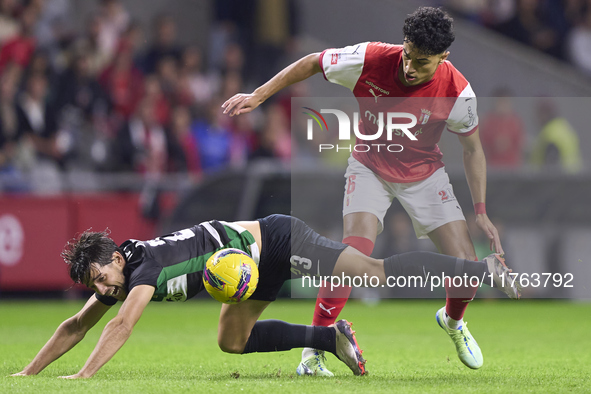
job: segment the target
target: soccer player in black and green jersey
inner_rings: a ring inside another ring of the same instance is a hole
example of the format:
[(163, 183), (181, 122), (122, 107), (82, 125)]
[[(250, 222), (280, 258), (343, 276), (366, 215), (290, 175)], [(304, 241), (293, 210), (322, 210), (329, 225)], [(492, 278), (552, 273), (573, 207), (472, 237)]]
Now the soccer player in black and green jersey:
[(87, 378), (93, 376), (125, 343), (148, 303), (152, 301), (184, 301), (203, 290), (202, 274), (207, 260), (216, 251), (226, 248), (238, 248), (249, 254), (259, 267), (259, 284), (249, 299), (237, 304), (222, 304), (218, 333), (218, 344), (224, 352), (241, 354), (256, 352), (283, 351), (298, 347), (312, 347), (333, 353), (357, 375), (365, 374), (365, 362), (349, 324), (344, 319), (329, 327), (297, 325), (275, 320), (257, 321), (262, 312), (275, 298), (284, 281), (291, 278), (292, 274), (318, 276), (377, 276), (381, 284), (385, 284), (387, 276), (414, 275), (444, 275), (451, 276), (465, 274), (482, 277), (491, 273), (504, 292), (512, 298), (519, 298), (519, 291), (515, 284), (500, 279), (509, 272), (500, 256), (492, 255), (478, 262), (427, 252), (412, 252), (394, 256), (381, 260), (371, 258), (344, 244), (330, 240), (316, 233), (301, 220), (283, 215), (273, 215), (256, 221), (234, 222), (211, 221), (148, 241), (129, 240), (118, 246), (103, 232), (86, 232), (66, 246), (63, 255), (70, 268), (70, 275), (75, 282), (82, 283), (96, 292), (76, 315), (63, 322), (30, 364), (14, 376), (36, 374), (80, 342), (86, 334), (117, 301), (123, 302), (118, 313), (105, 327), (97, 345), (79, 373), (64, 378)]

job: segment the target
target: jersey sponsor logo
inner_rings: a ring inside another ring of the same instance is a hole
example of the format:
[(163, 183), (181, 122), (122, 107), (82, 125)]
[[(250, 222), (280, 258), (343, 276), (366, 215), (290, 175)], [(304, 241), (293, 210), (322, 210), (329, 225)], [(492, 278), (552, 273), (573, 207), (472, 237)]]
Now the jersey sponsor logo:
[(422, 124), (426, 124), (428, 121), (432, 113), (432, 112), (426, 109), (421, 109), (421, 115), (419, 119), (419, 123)]
[[(383, 94), (384, 95), (390, 95), (390, 91), (384, 89), (378, 86), (374, 83), (368, 80), (366, 80), (365, 83), (370, 86), (370, 87)], [(375, 96), (376, 96), (372, 89), (370, 89), (370, 93)]]
[(0, 216), (0, 264), (11, 266), (20, 262), (24, 252), (24, 238), (25, 236), (23, 228), (19, 220), (16, 216), (9, 214)]
[(338, 53), (334, 53), (332, 54), (331, 55), (331, 65), (334, 65), (338, 63), (339, 54)]
[(170, 302), (181, 302), (186, 301), (187, 297), (187, 290), (188, 286), (187, 283), (187, 276), (185, 273), (184, 275), (173, 278), (167, 281), (167, 294), (164, 299)]

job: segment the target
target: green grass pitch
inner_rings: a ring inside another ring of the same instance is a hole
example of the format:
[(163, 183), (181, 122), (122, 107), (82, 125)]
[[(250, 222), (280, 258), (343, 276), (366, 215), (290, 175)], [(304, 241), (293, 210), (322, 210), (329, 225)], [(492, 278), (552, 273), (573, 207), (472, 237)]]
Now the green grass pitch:
[[(299, 348), (289, 352), (242, 355), (223, 354), (218, 348), (216, 331), (220, 304), (212, 301), (198, 301), (181, 304), (154, 303), (147, 308), (130, 339), (118, 353), (92, 379), (71, 381), (60, 380), (57, 376), (74, 374), (81, 368), (97, 341), (102, 328), (118, 309), (114, 307), (80, 344), (35, 377), (8, 377), (12, 373), (20, 371), (34, 356), (61, 321), (75, 313), (83, 304), (79, 302), (0, 302), (0, 393), (63, 393), (74, 392), (109, 393), (282, 392), (304, 393), (351, 392), (458, 393), (591, 392), (591, 304), (560, 301), (474, 301), (465, 316), (470, 328), (482, 348), (485, 360), (484, 366), (476, 372), (465, 367), (458, 360), (452, 342), (437, 325), (433, 316), (443, 301), (396, 300), (370, 306), (357, 301), (350, 301), (341, 316), (352, 321), (367, 360), (368, 377), (356, 377), (333, 356), (329, 356), (329, 366), (335, 373), (335, 378), (298, 377), (294, 372), (300, 357)], [(274, 318), (305, 324), (311, 320), (313, 300), (285, 300), (272, 303), (261, 318)]]

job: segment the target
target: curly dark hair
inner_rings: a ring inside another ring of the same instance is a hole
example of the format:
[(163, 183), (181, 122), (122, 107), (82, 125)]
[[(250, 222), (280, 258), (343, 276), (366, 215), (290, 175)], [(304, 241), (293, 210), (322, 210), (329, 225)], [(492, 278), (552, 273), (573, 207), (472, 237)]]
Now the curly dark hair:
[(76, 283), (88, 284), (90, 278), (91, 266), (94, 263), (103, 266), (110, 264), (113, 259), (113, 253), (117, 251), (122, 252), (118, 246), (109, 236), (110, 233), (108, 229), (102, 232), (85, 231), (78, 237), (68, 242), (61, 254), (64, 260), (69, 266), (69, 274), (72, 280)]
[(414, 13), (409, 15), (406, 19), (403, 27), (404, 39), (407, 42), (411, 42), (416, 49), (423, 55), (430, 56), (440, 54), (447, 50), (454, 40), (455, 36), (453, 29), (453, 19), (445, 12), (439, 8), (427, 7), (420, 7)]

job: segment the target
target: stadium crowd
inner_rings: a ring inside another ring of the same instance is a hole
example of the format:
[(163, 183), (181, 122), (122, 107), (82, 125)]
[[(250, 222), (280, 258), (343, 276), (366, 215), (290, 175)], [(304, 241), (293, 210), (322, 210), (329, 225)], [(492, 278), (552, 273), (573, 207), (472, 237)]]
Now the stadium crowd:
[[(289, 163), (292, 150), (290, 131), (290, 96), (306, 94), (295, 90), (306, 86), (299, 86), (277, 97), (257, 113), (231, 118), (223, 115), (219, 108), (223, 101), (240, 91), (245, 91), (264, 82), (283, 66), (294, 47), (297, 30), (297, 1), (251, 0), (238, 2), (223, 0), (213, 2), (207, 47), (180, 43), (175, 19), (169, 15), (157, 15), (149, 28), (134, 19), (121, 0), (95, 0), (97, 11), (87, 16), (81, 30), (66, 22), (73, 3), (66, 0), (0, 0), (0, 190), (24, 192), (48, 188), (59, 192), (59, 175), (72, 171), (138, 173), (158, 176), (170, 172), (185, 172), (195, 179), (230, 166), (242, 167), (251, 160), (271, 157)], [(576, 49), (577, 45), (589, 45), (590, 1), (510, 0), (488, 2), (449, 0), (440, 3), (488, 26), (553, 55), (587, 67), (591, 62), (582, 58), (591, 51)], [(519, 167), (528, 153), (523, 128), (512, 114), (501, 114), (483, 124), (483, 139), (495, 139), (484, 144), (492, 166)], [(486, 129), (499, 124), (509, 125), (505, 134), (487, 133)]]
[(474, 22), (496, 31), (515, 40), (562, 60), (570, 62), (591, 77), (591, 60), (590, 56), (591, 40), (591, 1), (587, 0), (443, 0), (438, 2)]
[[(77, 31), (64, 21), (72, 3), (59, 0), (0, 0), (0, 170), (6, 191), (29, 191), (37, 186), (24, 181), (23, 174), (34, 175), (27, 178), (50, 182), (62, 173), (72, 170), (126, 172), (156, 175), (171, 172), (186, 172), (196, 178), (228, 166), (241, 165), (257, 157), (272, 157), (289, 162), (291, 152), (288, 117), (289, 101), (281, 98), (264, 114), (233, 119), (223, 116), (219, 109), (223, 100), (276, 70), (269, 64), (262, 68), (260, 58), (274, 58), (278, 66), (293, 31), (285, 28), (289, 23), (258, 26), (267, 30), (247, 35), (246, 21), (256, 22), (270, 12), (290, 18), (295, 14), (287, 9), (263, 3), (257, 8), (245, 3), (241, 11), (228, 2), (214, 2), (209, 51), (195, 44), (180, 45), (175, 19), (168, 15), (157, 15), (147, 33), (133, 18), (120, 0), (97, 0), (98, 11), (87, 17), (83, 31)], [(252, 49), (252, 57), (245, 56), (245, 48)]]

